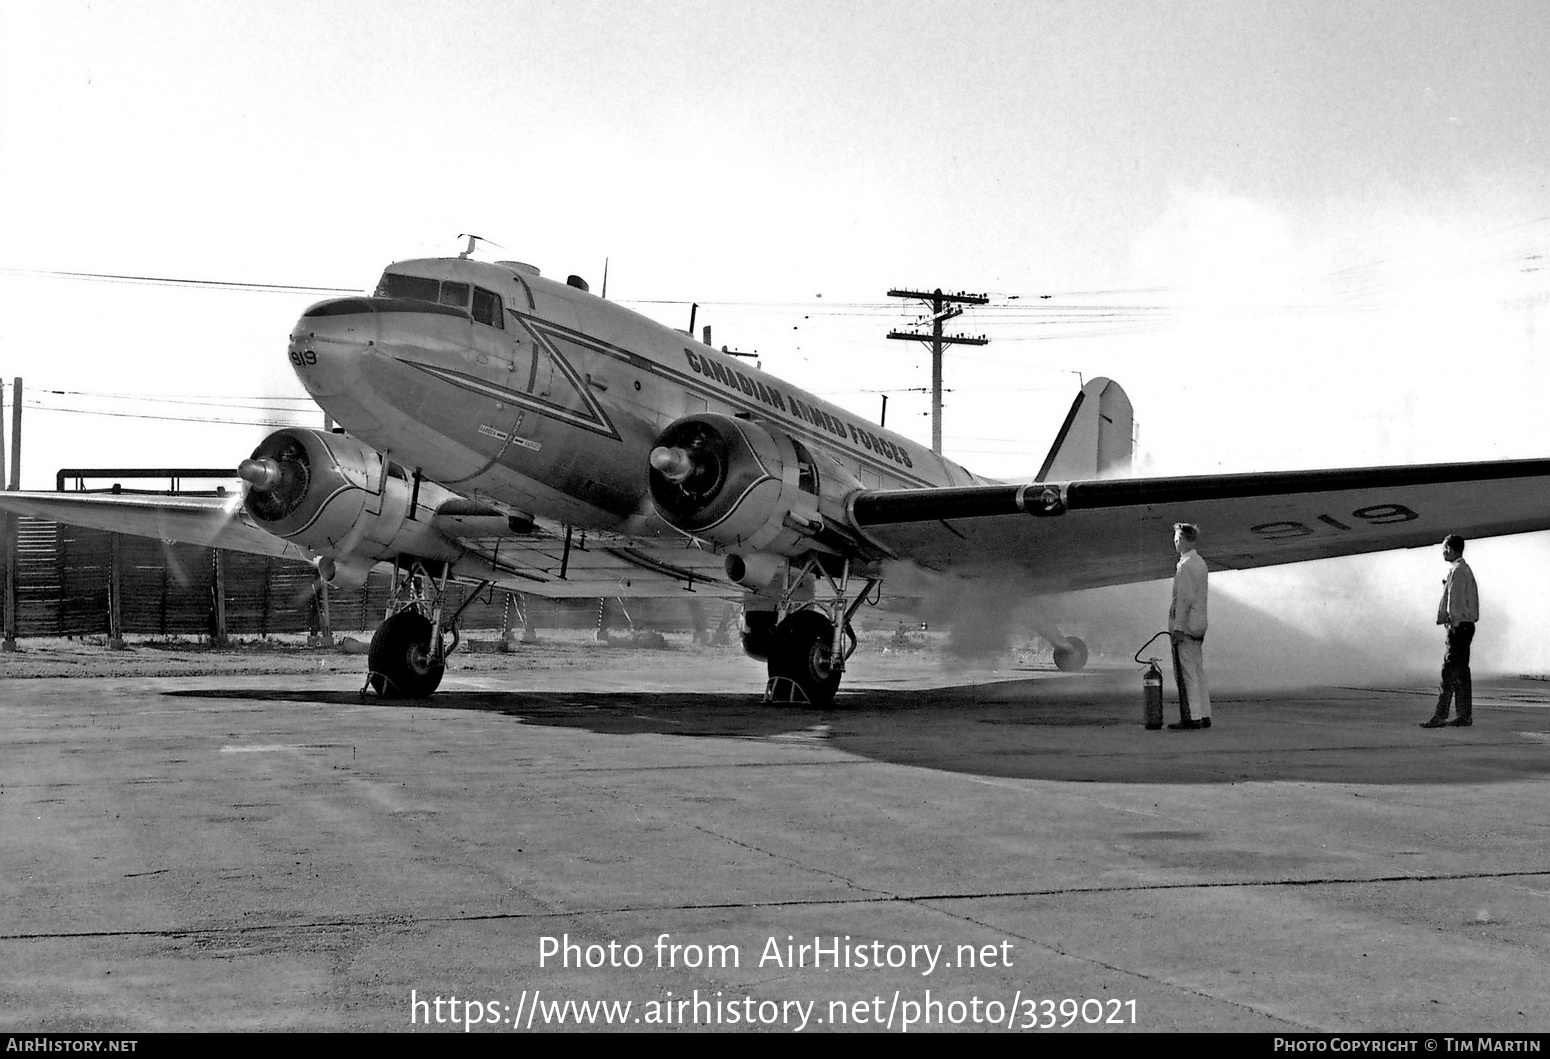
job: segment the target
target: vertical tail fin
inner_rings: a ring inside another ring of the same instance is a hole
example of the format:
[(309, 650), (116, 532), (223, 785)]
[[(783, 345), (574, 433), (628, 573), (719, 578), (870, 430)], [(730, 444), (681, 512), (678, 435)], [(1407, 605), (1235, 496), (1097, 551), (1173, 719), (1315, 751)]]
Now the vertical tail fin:
[(1099, 376), (1086, 383), (1076, 398), (1035, 480), (1040, 481), (1071, 481), (1126, 474), (1130, 471), (1133, 452), (1133, 409), (1130, 401), (1120, 384)]

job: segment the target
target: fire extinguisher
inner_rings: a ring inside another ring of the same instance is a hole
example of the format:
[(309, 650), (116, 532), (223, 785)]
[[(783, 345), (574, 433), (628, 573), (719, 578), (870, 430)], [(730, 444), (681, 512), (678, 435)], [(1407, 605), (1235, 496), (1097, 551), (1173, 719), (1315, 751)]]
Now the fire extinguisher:
[(1140, 654), (1159, 638), (1170, 635), (1164, 630), (1155, 635), (1135, 653), (1135, 662), (1148, 666), (1143, 675), (1143, 719), (1146, 730), (1160, 730), (1163, 726), (1163, 677), (1158, 665), (1159, 660), (1155, 656), (1142, 661)]

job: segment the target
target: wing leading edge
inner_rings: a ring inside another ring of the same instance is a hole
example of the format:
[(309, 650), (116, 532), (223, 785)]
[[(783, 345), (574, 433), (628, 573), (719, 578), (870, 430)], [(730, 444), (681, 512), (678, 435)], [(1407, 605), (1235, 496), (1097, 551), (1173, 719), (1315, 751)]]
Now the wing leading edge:
[(89, 528), (264, 555), (307, 561), (311, 557), (302, 549), (251, 524), (243, 515), (241, 496), (226, 497), (77, 494), (54, 492), (0, 492), (0, 511)]
[(853, 523), (869, 540), (898, 558), (971, 576), (1001, 576), (1017, 572), (1033, 591), (1058, 592), (1169, 577), (1177, 560), (1170, 545), (1173, 522), (1194, 522), (1203, 530), (1200, 551), (1213, 569), (1241, 569), (1438, 543), (1454, 531), (1468, 538), (1550, 530), (1550, 459), (1164, 478), (1140, 478), (857, 493), (849, 505)]
[[(596, 597), (653, 598), (695, 593), (717, 598), (738, 598), (742, 591), (725, 580), (722, 556), (687, 546), (680, 538), (665, 541), (602, 533), (566, 533), (563, 526), (535, 524), (518, 533), (488, 531), (508, 528), (508, 517), (484, 505), (448, 506), (436, 514), (436, 528), (459, 544), (464, 556), (453, 564), (456, 575), (469, 580), (488, 581), (500, 588), (554, 598)], [(241, 497), (196, 497), (16, 492), (0, 492), (0, 511), (101, 530), (308, 562), (315, 558), (311, 551), (252, 524), (243, 514)]]

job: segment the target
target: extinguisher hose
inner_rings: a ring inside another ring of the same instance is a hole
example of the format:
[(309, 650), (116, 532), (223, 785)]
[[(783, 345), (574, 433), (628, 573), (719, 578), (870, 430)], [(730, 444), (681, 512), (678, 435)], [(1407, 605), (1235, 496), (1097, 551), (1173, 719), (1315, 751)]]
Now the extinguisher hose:
[(1135, 655), (1135, 661), (1139, 664), (1154, 664), (1159, 660), (1155, 658), (1144, 660), (1140, 657), (1141, 653), (1151, 646), (1158, 638), (1171, 635), (1165, 630), (1157, 633), (1142, 645)]

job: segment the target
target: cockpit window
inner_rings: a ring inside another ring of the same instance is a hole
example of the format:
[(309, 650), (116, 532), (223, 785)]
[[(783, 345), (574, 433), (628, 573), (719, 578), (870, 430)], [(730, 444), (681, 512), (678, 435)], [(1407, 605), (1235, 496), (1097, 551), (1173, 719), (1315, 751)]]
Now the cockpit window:
[(472, 291), (472, 317), (478, 322), (504, 330), (504, 316), (501, 298), (496, 293), (464, 283), (390, 273), (384, 273), (375, 292), (375, 297), (421, 301), (469, 311), (471, 289)]
[(495, 293), (475, 286), (473, 293), (473, 317), (476, 322), (486, 324), (504, 330), (502, 306), (500, 297)]
[(384, 273), (375, 292), (376, 297), (438, 302), (440, 284), (439, 280), (389, 273)]
[[(469, 311), (470, 284), (390, 273), (384, 273), (375, 292), (375, 297), (421, 301), (438, 304)], [(489, 292), (479, 291), (482, 296), (495, 299), (495, 307), (486, 313), (491, 318), (480, 321), (501, 326), (500, 319), (499, 299)]]

